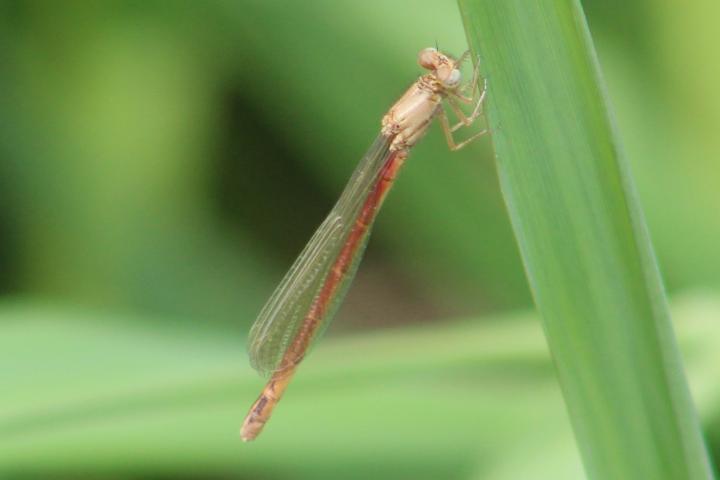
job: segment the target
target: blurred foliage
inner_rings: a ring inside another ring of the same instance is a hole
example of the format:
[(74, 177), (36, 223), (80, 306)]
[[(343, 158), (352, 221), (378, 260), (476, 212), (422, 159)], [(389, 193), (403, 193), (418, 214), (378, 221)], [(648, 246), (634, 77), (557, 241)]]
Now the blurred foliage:
[[(238, 355), (237, 339), (195, 322), (172, 326), (146, 318), (110, 315), (39, 305), (5, 303), (0, 309), (0, 360), (16, 362), (12, 371), (2, 370), (4, 394), (0, 403), (0, 475), (4, 478), (308, 478), (395, 478), (578, 479), (582, 471), (538, 320), (526, 314), (456, 321), (441, 325), (412, 326), (379, 333), (358, 334), (324, 342), (306, 364), (261, 440), (243, 445), (237, 438), (239, 422), (262, 382)], [(682, 298), (675, 312), (690, 379), (704, 420), (719, 419), (720, 329), (720, 300), (703, 295)]]
[[(377, 132), (380, 115), (417, 73), (413, 58), (419, 46), (434, 45), (458, 53), (466, 47), (454, 2), (338, 2), (324, 0), (312, 2), (77, 2), (4, 2), (0, 8), (0, 41), (4, 62), (0, 118), (1, 217), (5, 265), (1, 282), (7, 291), (48, 295), (83, 303), (247, 323), (333, 202), (354, 165)], [(719, 168), (710, 153), (718, 150), (709, 120), (720, 111), (720, 101), (712, 83), (714, 62), (697, 62), (694, 68), (705, 69), (687, 80), (678, 53), (682, 44), (697, 58), (698, 30), (680, 35), (681, 22), (663, 2), (640, 2), (616, 15), (622, 4), (586, 2), (649, 221), (671, 290), (697, 285), (716, 285), (720, 217), (716, 214)], [(530, 305), (527, 289), (495, 179), (488, 142), (476, 146), (488, 160), (477, 162), (477, 151), (448, 155), (436, 128), (414, 154), (379, 222), (363, 274), (343, 316), (371, 321), (378, 310), (362, 306), (364, 294), (381, 296), (389, 283), (395, 294), (382, 297), (398, 321), (413, 321), (451, 314)], [(411, 10), (412, 22), (396, 22)], [(718, 9), (707, 2), (703, 15)]]
[[(234, 431), (260, 382), (246, 371), (241, 337), (276, 283), (331, 206), (353, 168), (378, 131), (379, 117), (419, 72), (413, 61), (418, 50), (431, 44), (458, 54), (467, 47), (455, 1), (229, 1), (179, 2), (7, 0), (0, 2), (0, 284), (5, 298), (24, 296), (51, 303), (41, 312), (6, 307), (0, 316), (3, 401), (4, 419), (37, 425), (12, 435), (12, 449), (0, 448), (3, 464), (19, 475), (90, 471), (106, 477), (151, 477), (155, 471), (178, 477), (238, 476), (257, 477), (329, 476), (354, 470), (362, 478), (382, 472), (396, 478), (407, 472), (485, 478), (490, 458), (499, 478), (512, 478), (513, 468), (552, 460), (567, 468), (576, 451), (563, 436), (554, 445), (543, 432), (565, 429), (565, 416), (546, 363), (514, 378), (511, 364), (524, 362), (522, 352), (507, 350), (503, 372), (486, 381), (512, 385), (511, 394), (485, 396), (487, 384), (476, 379), (488, 367), (474, 361), (452, 374), (442, 368), (455, 357), (431, 351), (428, 374), (417, 373), (399, 387), (388, 380), (397, 357), (353, 377), (321, 372), (321, 353), (307, 362), (307, 386), (292, 386), (297, 402), (282, 405), (273, 424), (275, 439), (243, 451)], [(716, 89), (719, 4), (706, 0), (683, 4), (650, 0), (632, 3), (590, 0), (584, 2), (658, 255), (671, 293), (693, 288), (716, 289), (720, 282), (719, 143), (720, 90)], [(436, 126), (415, 151), (379, 219), (364, 265), (335, 324), (360, 326), (415, 322), (529, 307), (531, 301), (498, 188), (489, 142), (479, 142), (474, 151), (449, 154)], [(698, 396), (713, 439), (719, 439), (716, 395)], [(695, 394), (712, 384), (713, 364), (692, 360)], [(319, 426), (311, 424), (319, 399), (332, 418)], [(369, 360), (386, 346), (370, 343), (356, 353)], [(44, 408), (57, 413), (64, 422), (44, 424)], [(327, 349), (324, 359), (344, 358), (348, 351)], [(327, 379), (333, 392), (312, 392)], [(300, 425), (314, 437), (290, 435)], [(518, 430), (535, 433), (519, 442)], [(361, 417), (346, 414), (365, 405)], [(547, 382), (535, 401), (537, 382)], [(389, 425), (377, 426), (378, 411)]]
[[(9, 64), (4, 136), (8, 140), (3, 164), (12, 230), (19, 238), (19, 257), (15, 265), (20, 290), (46, 293), (92, 304), (132, 306), (163, 312), (249, 321), (274, 282), (323, 217), (356, 162), (373, 139), (385, 109), (418, 72), (413, 62), (419, 45), (434, 44), (438, 38), (451, 51), (463, 50), (463, 38), (454, 4), (419, 14), (416, 21), (426, 29), (405, 25), (404, 42), (372, 48), (357, 28), (357, 19), (364, 15), (367, 28), (380, 29), (399, 7), (378, 2), (363, 7), (327, 1), (310, 4), (251, 2), (240, 8), (232, 2), (190, 3), (179, 9), (170, 3), (128, 4), (23, 4), (5, 12)], [(441, 137), (435, 131), (414, 159), (382, 217), (369, 261), (400, 283), (397, 312), (419, 301), (435, 312), (471, 311), (475, 309), (528, 304), (527, 290), (494, 178), (487, 144), (487, 161), (479, 164), (466, 154), (448, 157)], [(443, 31), (431, 27), (439, 15), (446, 19)]]

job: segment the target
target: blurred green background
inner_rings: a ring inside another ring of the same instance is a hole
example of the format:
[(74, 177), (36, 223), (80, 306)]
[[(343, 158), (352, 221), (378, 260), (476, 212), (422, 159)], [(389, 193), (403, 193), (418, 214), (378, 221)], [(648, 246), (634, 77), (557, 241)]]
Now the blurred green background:
[[(531, 301), (496, 179), (489, 139), (450, 155), (437, 126), (415, 150), (381, 214), (357, 279), (325, 342), (310, 357), (258, 443), (241, 445), (236, 430), (263, 383), (246, 365), (245, 334), (265, 300), (336, 199), (354, 167), (379, 130), (380, 116), (420, 71), (414, 62), (418, 49), (434, 45), (459, 55), (467, 46), (455, 1), (70, 1), (5, 1), (0, 3), (0, 478), (496, 478), (579, 478), (581, 468)], [(720, 106), (719, 3), (707, 0), (683, 4), (654, 0), (632, 2), (590, 0), (583, 2), (669, 293), (694, 392), (713, 455), (720, 456), (720, 247)]]

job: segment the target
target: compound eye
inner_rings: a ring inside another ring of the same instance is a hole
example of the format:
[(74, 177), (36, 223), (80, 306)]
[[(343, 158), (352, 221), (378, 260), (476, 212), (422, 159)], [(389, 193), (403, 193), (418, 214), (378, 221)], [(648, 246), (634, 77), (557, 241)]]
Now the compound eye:
[(461, 74), (459, 70), (457, 69), (453, 69), (447, 79), (443, 81), (443, 84), (448, 88), (452, 88), (458, 85), (461, 79)]
[(418, 58), (418, 62), (420, 66), (428, 70), (434, 70), (437, 66), (438, 51), (434, 48), (427, 48), (419, 52)]

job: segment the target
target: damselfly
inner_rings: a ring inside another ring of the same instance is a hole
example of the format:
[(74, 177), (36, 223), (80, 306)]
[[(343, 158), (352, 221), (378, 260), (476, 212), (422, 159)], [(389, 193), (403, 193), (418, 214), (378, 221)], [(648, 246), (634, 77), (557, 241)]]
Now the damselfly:
[[(370, 229), (381, 205), (411, 149), (425, 134), (434, 117), (438, 117), (450, 149), (456, 151), (488, 131), (481, 130), (458, 144), (452, 134), (462, 127), (470, 125), (480, 116), (487, 83), (479, 90), (479, 70), (476, 64), (471, 82), (461, 84), (460, 64), (468, 57), (469, 51), (456, 60), (430, 47), (419, 52), (418, 63), (430, 72), (420, 77), (392, 107), (383, 118), (381, 132), (359, 164), (334, 208), (318, 229), (264, 307), (251, 330), (249, 340), (250, 359), (254, 368), (271, 377), (246, 417), (241, 430), (241, 438), (246, 441), (254, 439), (261, 431), (311, 345), (328, 325), (346, 292), (364, 250)], [(451, 125), (444, 107), (443, 99), (459, 120), (455, 125)], [(473, 105), (470, 114), (466, 116), (459, 103)]]

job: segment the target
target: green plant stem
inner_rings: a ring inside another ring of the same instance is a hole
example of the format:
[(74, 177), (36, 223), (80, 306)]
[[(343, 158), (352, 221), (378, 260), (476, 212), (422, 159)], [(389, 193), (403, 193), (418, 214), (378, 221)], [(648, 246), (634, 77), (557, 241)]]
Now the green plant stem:
[(481, 66), (489, 81), (487, 109), (501, 185), (537, 308), (541, 317), (588, 477), (596, 479), (712, 479), (710, 466), (676, 346), (665, 297), (649, 238), (603, 90), (596, 57), (580, 4), (575, 0), (458, 0), (472, 50), (480, 54)]

